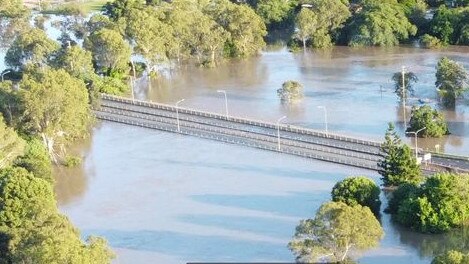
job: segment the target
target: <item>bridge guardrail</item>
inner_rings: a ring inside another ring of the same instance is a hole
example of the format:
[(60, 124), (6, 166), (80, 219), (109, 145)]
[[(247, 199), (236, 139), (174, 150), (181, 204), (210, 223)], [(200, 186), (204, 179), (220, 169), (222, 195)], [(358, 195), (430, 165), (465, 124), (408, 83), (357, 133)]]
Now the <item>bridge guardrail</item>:
[[(180, 134), (184, 134), (196, 136), (204, 138), (213, 139), (220, 141), (255, 147), (257, 148), (264, 149), (276, 152), (281, 152), (289, 154), (321, 160), (338, 163), (339, 164), (348, 165), (367, 169), (376, 170), (378, 167), (366, 164), (353, 161), (349, 161), (341, 159), (324, 156), (311, 153), (302, 152), (289, 149), (281, 149), (280, 151), (275, 147), (258, 144), (251, 143), (239, 140), (229, 139), (222, 137), (214, 137), (213, 135), (209, 134), (198, 133), (193, 131), (189, 131), (181, 130)], [(165, 127), (161, 125), (151, 124), (143, 122), (137, 122), (132, 120), (121, 118), (117, 118), (106, 115), (100, 115), (98, 112), (99, 118), (106, 120), (143, 127), (150, 128), (172, 132), (178, 132), (177, 129), (172, 129)]]
[[(303, 128), (292, 125), (286, 125), (282, 124), (279, 126), (282, 131), (295, 132), (300, 133), (342, 141), (354, 143), (371, 146), (380, 147), (382, 143), (369, 140), (364, 140), (345, 136), (334, 133), (326, 133), (307, 128)], [(222, 115), (205, 111), (189, 109), (182, 107), (178, 107), (178, 111), (181, 113), (189, 113), (189, 114), (202, 116), (241, 123), (245, 123), (261, 127), (277, 128), (277, 125), (273, 123), (245, 118), (242, 118)], [(106, 100), (114, 101), (142, 106), (175, 112), (177, 107), (160, 103), (129, 99), (127, 98), (102, 94), (101, 97)]]

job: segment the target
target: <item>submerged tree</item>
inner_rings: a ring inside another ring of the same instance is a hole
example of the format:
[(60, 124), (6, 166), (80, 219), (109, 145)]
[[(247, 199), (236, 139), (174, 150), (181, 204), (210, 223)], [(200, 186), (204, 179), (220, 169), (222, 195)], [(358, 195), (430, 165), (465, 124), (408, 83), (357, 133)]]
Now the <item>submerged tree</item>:
[(449, 132), (447, 124), (442, 113), (441, 113), (429, 106), (425, 105), (420, 107), (413, 107), (411, 117), (409, 124), (408, 132), (413, 132), (421, 130), (418, 136), (423, 137), (440, 137), (449, 134)]
[(379, 198), (380, 190), (374, 181), (366, 177), (361, 176), (357, 177), (353, 177), (347, 178), (341, 181), (336, 183), (331, 192), (333, 202), (343, 202), (350, 206), (360, 205), (368, 207), (375, 215), (379, 214), (380, 208), (381, 203)]
[(314, 262), (325, 259), (329, 262), (343, 262), (349, 258), (349, 253), (353, 250), (365, 250), (377, 246), (384, 234), (383, 230), (378, 221), (369, 208), (358, 205), (354, 206), (349, 206), (341, 202), (328, 202), (321, 206), (313, 219), (302, 220), (297, 227), (293, 240), (289, 243), (289, 247), (301, 262)]
[(454, 105), (456, 101), (463, 93), (469, 89), (468, 80), (469, 82), (469, 76), (467, 72), (462, 65), (456, 62), (445, 57), (444, 57), (439, 60), (436, 69), (436, 86), (440, 95), (443, 99), (444, 104), (450, 106)]
[[(395, 93), (399, 95), (400, 98), (407, 97), (409, 93), (412, 95), (414, 94), (414, 90), (413, 86), (418, 80), (417, 76), (412, 72), (409, 72), (405, 71), (404, 74), (401, 72), (397, 72), (393, 74), (392, 79), (394, 81)], [(405, 87), (403, 91), (403, 83)], [(404, 76), (404, 83), (403, 80), (403, 74)], [(405, 95), (404, 93), (405, 90)]]
[(293, 102), (302, 99), (304, 95), (303, 92), (303, 87), (299, 82), (293, 81), (290, 80), (283, 83), (282, 88), (278, 89), (277, 93), (283, 103), (284, 102), (288, 103)]

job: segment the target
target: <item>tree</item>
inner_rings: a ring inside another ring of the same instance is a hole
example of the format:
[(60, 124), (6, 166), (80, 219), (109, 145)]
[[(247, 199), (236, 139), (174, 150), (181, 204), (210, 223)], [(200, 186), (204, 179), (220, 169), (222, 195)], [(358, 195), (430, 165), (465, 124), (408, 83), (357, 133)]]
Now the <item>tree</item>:
[(366, 177), (360, 176), (358, 177), (350, 177), (336, 183), (331, 192), (332, 197), (332, 201), (337, 202), (342, 202), (350, 206), (360, 205), (368, 207), (375, 215), (379, 214), (380, 208), (381, 203), (379, 198), (380, 190), (374, 181)]
[(449, 9), (442, 5), (436, 11), (431, 22), (431, 34), (441, 40), (445, 45), (454, 43), (456, 38), (457, 30), (456, 24), (457, 25), (459, 20), (456, 9)]
[(440, 48), (444, 46), (444, 43), (440, 42), (442, 41), (436, 37), (432, 36), (428, 34), (424, 34), (420, 39), (420, 42), (424, 48), (431, 49), (436, 49)]
[(127, 19), (126, 35), (136, 44), (134, 48), (136, 52), (142, 55), (146, 59), (149, 70), (151, 68), (159, 62), (167, 60), (171, 43), (173, 41), (172, 34), (172, 27), (162, 22), (160, 19), (161, 14), (155, 9), (151, 8), (147, 8), (142, 10), (138, 9), (130, 10)]
[(2, 114), (5, 119), (6, 124), (14, 128), (19, 122), (20, 116), (22, 112), (20, 99), (17, 91), (13, 87), (13, 83), (10, 81), (5, 81), (0, 83), (0, 114)]
[(22, 70), (29, 64), (41, 67), (45, 66), (49, 61), (52, 55), (59, 47), (58, 43), (48, 38), (48, 37), (44, 31), (37, 29), (30, 29), (17, 37), (8, 50), (5, 57), (5, 63), (11, 67), (18, 70)]
[(398, 208), (396, 219), (399, 223), (421, 232), (428, 233), (439, 233), (447, 231), (453, 228), (460, 227), (466, 223), (469, 218), (469, 174), (457, 174), (439, 173), (428, 178), (423, 185), (401, 202)]
[(24, 5), (22, 0), (1, 0), (0, 3), (0, 17), (4, 17), (13, 18), (17, 17), (22, 16), (27, 12)]
[(424, 130), (420, 131), (418, 136), (423, 137), (440, 137), (449, 134), (448, 127), (444, 119), (444, 115), (426, 104), (425, 106), (417, 107), (414, 106), (412, 109), (411, 118), (409, 124), (409, 128), (405, 131), (410, 132), (414, 132), (419, 130), (425, 128)]
[(368, 207), (363, 207), (359, 205), (353, 206), (349, 206), (341, 202), (328, 202), (321, 206), (313, 219), (302, 220), (297, 227), (293, 240), (289, 243), (289, 247), (301, 262), (313, 262), (327, 258), (329, 262), (342, 262), (347, 260), (350, 250), (363, 250), (375, 247), (384, 234), (379, 222)]
[(388, 206), (385, 211), (392, 214), (396, 214), (397, 213), (399, 208), (403, 202), (412, 196), (418, 193), (419, 189), (418, 185), (410, 183), (404, 183), (400, 185), (399, 185), (397, 189), (394, 191), (392, 193), (388, 203)]
[(443, 254), (437, 256), (432, 260), (431, 264), (468, 264), (469, 262), (469, 254), (465, 254), (461, 252), (453, 250), (451, 250)]
[(417, 28), (409, 22), (401, 6), (399, 6), (395, 0), (382, 1), (365, 1), (363, 8), (359, 13), (355, 15), (348, 26), (349, 30), (348, 43), (351, 46), (391, 46), (398, 45), (400, 40), (404, 40), (416, 34)]
[(59, 214), (57, 209), (52, 186), (44, 180), (36, 177), (22, 168), (0, 169), (0, 232), (2, 239), (0, 254), (3, 263), (109, 263), (112, 255), (103, 239), (91, 238), (86, 245), (81, 241), (79, 233), (71, 224), (67, 218)]
[(103, 8), (103, 13), (114, 21), (117, 21), (122, 18), (126, 16), (131, 10), (140, 8), (144, 7), (142, 1), (136, 0), (114, 0), (116, 1), (111, 1), (106, 3)]
[(230, 3), (228, 0), (216, 0), (213, 5), (206, 8), (204, 12), (209, 15), (231, 35), (225, 46), (227, 53), (230, 57), (246, 57), (252, 55), (257, 55), (266, 44), (265, 43), (263, 37), (267, 34), (266, 27), (261, 17), (259, 17), (248, 5), (238, 5)]
[(385, 135), (385, 142), (381, 145), (381, 150), (383, 157), (378, 163), (379, 170), (378, 172), (381, 176), (382, 174), (383, 186), (398, 186), (404, 183), (419, 183), (422, 179), (421, 171), (411, 150), (407, 145), (402, 145), (400, 138), (397, 135), (392, 124), (390, 122)]
[[(405, 92), (406, 92), (405, 97), (407, 97), (408, 93), (413, 94), (414, 93), (413, 84), (415, 84), (418, 80), (417, 76), (412, 72), (406, 72), (408, 71), (404, 72), (404, 76)], [(402, 72), (397, 72), (393, 74), (392, 79), (394, 81), (395, 85), (395, 93), (399, 95), (401, 99), (404, 97), (402, 86), (403, 82), (401, 81), (403, 80), (402, 76)]]
[(40, 140), (33, 138), (28, 141), (24, 155), (17, 158), (17, 159), (14, 163), (15, 166), (24, 168), (25, 169), (36, 177), (41, 178), (52, 184), (54, 183), (54, 179), (52, 173), (51, 159), (47, 150)]
[(436, 67), (436, 86), (440, 95), (443, 99), (444, 105), (454, 105), (456, 100), (466, 91), (469, 89), (468, 84), (469, 77), (467, 72), (462, 65), (443, 56), (439, 61)]
[(280, 22), (284, 20), (289, 16), (291, 12), (294, 7), (295, 1), (285, 0), (259, 0), (257, 4), (256, 11), (263, 19), (266, 24), (276, 23)]
[(286, 102), (289, 103), (298, 100), (302, 99), (304, 95), (303, 94), (303, 87), (299, 82), (293, 81), (290, 80), (283, 83), (282, 88), (278, 89), (277, 93), (280, 98), (282, 102)]
[(92, 56), (91, 52), (83, 49), (76, 45), (71, 46), (63, 48), (59, 51), (55, 61), (54, 66), (58, 69), (63, 69), (67, 71), (70, 75), (78, 79), (87, 80), (91, 79), (95, 75), (94, 70), (92, 62)]
[(6, 126), (3, 119), (2, 115), (0, 113), (0, 169), (5, 167), (11, 164), (16, 158), (24, 153), (25, 146), (25, 142), (21, 139), (13, 129)]
[(131, 50), (129, 46), (120, 33), (114, 30), (104, 28), (93, 33), (85, 39), (84, 47), (92, 53), (94, 63), (100, 71), (109, 73), (113, 71), (126, 72), (129, 68), (128, 62), (130, 62)]
[(86, 136), (90, 121), (90, 117), (89, 100), (86, 88), (83, 81), (73, 77), (64, 70), (47, 70), (40, 74), (26, 74), (21, 83), (23, 90), (21, 95), (24, 106), (24, 110), (25, 126), (31, 134), (39, 136), (42, 140), (48, 151), (54, 159), (57, 155), (56, 148), (74, 139)]
[[(311, 10), (315, 15), (315, 22), (313, 17), (309, 19), (312, 20), (313, 24), (309, 26), (312, 31), (311, 40), (312, 47), (317, 48), (323, 48), (331, 46), (337, 37), (340, 30), (345, 22), (351, 16), (347, 3), (341, 0), (317, 0), (315, 1), (307, 1), (311, 6)], [(312, 14), (305, 13), (310, 16)]]
[(317, 30), (318, 26), (317, 17), (316, 13), (312, 11), (308, 8), (302, 8), (298, 14), (297, 14), (295, 22), (297, 27), (296, 38), (300, 39), (303, 45), (304, 50), (306, 47), (306, 43), (313, 35)]

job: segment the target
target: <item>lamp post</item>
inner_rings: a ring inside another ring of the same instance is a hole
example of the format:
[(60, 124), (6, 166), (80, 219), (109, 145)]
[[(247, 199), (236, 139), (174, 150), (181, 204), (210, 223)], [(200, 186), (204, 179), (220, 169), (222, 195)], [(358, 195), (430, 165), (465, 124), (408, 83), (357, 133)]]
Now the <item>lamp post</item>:
[(3, 83), (4, 79), (4, 75), (11, 72), (11, 70), (8, 70), (1, 73), (1, 80)]
[(280, 122), (285, 119), (286, 119), (286, 116), (284, 116), (280, 118), (277, 121), (277, 135), (278, 151), (282, 150), (281, 149), (280, 142), (280, 130), (279, 125), (280, 127)]
[(407, 129), (406, 116), (406, 105), (405, 103), (406, 99), (405, 82), (405, 76), (406, 70), (405, 66), (402, 66), (402, 73), (401, 71), (402, 77), (402, 94), (403, 110), (404, 128), (405, 131)]
[(325, 131), (327, 137), (328, 134), (328, 128), (327, 113), (327, 108), (324, 106), (319, 106), (316, 108), (319, 108), (324, 110), (325, 126)]
[(184, 101), (186, 99), (182, 99), (180, 100), (177, 102), (176, 102), (175, 106), (176, 104), (176, 111), (177, 125), (177, 129), (179, 133), (180, 131), (180, 126), (179, 117), (178, 108), (179, 108), (178, 104)]
[(405, 132), (409, 134), (414, 134), (415, 146), (415, 157), (417, 160), (418, 156), (418, 148), (417, 139), (418, 133), (426, 129), (426, 127), (424, 127), (414, 132)]
[(225, 102), (225, 111), (226, 117), (228, 120), (228, 105), (227, 98), (227, 94), (225, 90), (217, 90), (218, 93), (222, 93), (224, 94)]
[(130, 76), (131, 88), (132, 97), (132, 101), (136, 100), (135, 99), (134, 90), (134, 80), (132, 76)]

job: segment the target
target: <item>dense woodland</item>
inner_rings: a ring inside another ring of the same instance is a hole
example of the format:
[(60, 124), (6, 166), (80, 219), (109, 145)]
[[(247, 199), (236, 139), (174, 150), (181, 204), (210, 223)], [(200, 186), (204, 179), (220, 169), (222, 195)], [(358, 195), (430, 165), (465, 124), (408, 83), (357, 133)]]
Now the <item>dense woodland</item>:
[[(44, 24), (48, 17), (47, 12), (33, 13), (18, 0), (0, 0), (0, 45), (7, 50), (5, 62), (9, 69), (3, 73), (5, 80), (0, 83), (0, 218), (0, 263), (109, 263), (112, 256), (105, 241), (99, 238), (91, 238), (85, 243), (67, 218), (58, 213), (53, 191), (52, 164), (70, 164), (66, 146), (77, 139), (86, 137), (93, 122), (90, 109), (96, 102), (100, 93), (124, 94), (129, 92), (128, 83), (144, 72), (150, 76), (157, 74), (160, 67), (169, 67), (191, 60), (203, 66), (214, 67), (224, 59), (257, 55), (279, 31), (292, 50), (303, 48), (327, 48), (333, 45), (368, 46), (389, 46), (416, 41), (424, 48), (437, 48), (452, 44), (469, 46), (469, 1), (377, 0), (348, 1), (344, 0), (260, 0), (256, 1), (202, 0), (145, 1), (119, 0), (106, 4), (101, 11), (88, 16), (78, 5), (69, 5), (53, 10), (54, 14), (61, 14), (64, 18), (53, 25), (62, 32), (58, 41), (50, 39), (44, 31)], [(391, 199), (389, 210), (401, 224), (422, 232), (437, 233), (460, 227), (467, 221), (469, 213), (466, 185), (467, 177), (443, 174), (424, 180), (409, 147), (403, 145), (390, 125), (383, 148), (385, 156), (380, 164), (384, 185), (399, 188)], [(366, 249), (377, 245), (383, 234), (379, 221), (379, 188), (369, 179), (359, 177), (339, 182), (332, 191), (332, 202), (323, 204), (315, 218), (301, 221), (290, 247), (300, 260), (314, 260), (309, 253), (311, 248), (331, 255), (333, 261), (346, 261), (350, 250)], [(460, 65), (443, 57), (437, 67), (437, 86), (442, 97), (453, 105), (467, 88), (467, 73)], [(449, 133), (443, 119), (433, 130), (428, 123), (440, 118), (439, 113), (427, 108), (414, 110), (410, 130), (425, 126), (430, 128), (420, 136), (439, 136)], [(289, 82), (278, 92), (282, 99), (288, 101), (302, 97), (300, 84)], [(351, 232), (340, 242), (329, 237), (340, 229), (363, 228), (363, 233)], [(455, 257), (467, 258), (463, 253), (449, 252), (434, 261)], [(404, 76), (408, 85), (418, 78), (409, 74)], [(396, 92), (405, 95), (399, 88), (400, 76), (396, 74)], [(307, 237), (318, 231), (325, 237)], [(331, 223), (341, 228), (330, 230)], [(328, 244), (321, 243), (320, 239), (328, 239)]]

